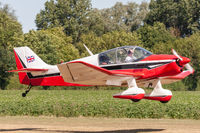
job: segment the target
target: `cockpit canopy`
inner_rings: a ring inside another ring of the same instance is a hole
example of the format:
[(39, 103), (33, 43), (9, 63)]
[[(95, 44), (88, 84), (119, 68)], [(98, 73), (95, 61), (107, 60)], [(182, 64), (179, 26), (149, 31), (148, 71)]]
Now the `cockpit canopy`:
[(120, 47), (116, 48), (103, 52), (99, 54), (99, 65), (103, 65), (116, 64), (128, 63), (135, 62), (139, 61), (151, 55), (152, 55), (152, 53), (143, 48), (136, 46), (122, 46), (124, 47)]

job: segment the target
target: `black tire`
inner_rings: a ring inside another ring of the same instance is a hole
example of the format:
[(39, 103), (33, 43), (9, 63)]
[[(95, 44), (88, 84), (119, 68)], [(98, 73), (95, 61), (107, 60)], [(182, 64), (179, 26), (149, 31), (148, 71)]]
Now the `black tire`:
[(134, 102), (138, 102), (142, 99), (132, 99), (130, 100)]
[(168, 103), (170, 101), (159, 101), (162, 103)]
[(26, 97), (26, 93), (22, 93), (22, 97)]

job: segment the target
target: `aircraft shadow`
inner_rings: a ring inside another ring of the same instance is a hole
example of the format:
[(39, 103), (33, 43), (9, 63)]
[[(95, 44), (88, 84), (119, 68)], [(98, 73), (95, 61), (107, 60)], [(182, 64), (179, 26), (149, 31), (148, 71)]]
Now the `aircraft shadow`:
[(23, 131), (34, 131), (43, 130), (40, 128), (20, 128), (16, 129), (0, 129), (0, 132), (10, 132)]
[(34, 131), (47, 132), (62, 133), (133, 133), (148, 132), (159, 132), (164, 130), (166, 129), (137, 129), (123, 130), (119, 130), (103, 131), (78, 131), (62, 130), (48, 130), (40, 128), (19, 128), (17, 129), (0, 129), (0, 132), (9, 132), (24, 131)]

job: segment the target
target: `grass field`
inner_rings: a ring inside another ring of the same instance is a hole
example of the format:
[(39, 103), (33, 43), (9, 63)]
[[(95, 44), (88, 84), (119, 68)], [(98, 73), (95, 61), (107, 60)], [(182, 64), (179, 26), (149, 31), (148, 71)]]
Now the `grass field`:
[(27, 97), (23, 98), (21, 96), (22, 90), (5, 90), (0, 92), (0, 115), (3, 116), (8, 115), (13, 116), (20, 115), (41, 116), (39, 115), (48, 116), (78, 117), (80, 116), (91, 117), (103, 117), (126, 118), (163, 118), (186, 119), (200, 119), (200, 92), (191, 92), (187, 91), (183, 92), (173, 92), (173, 96), (171, 101), (167, 104), (163, 104), (157, 101), (142, 100), (138, 103), (134, 103), (130, 100), (126, 100), (116, 99), (112, 98), (112, 95), (121, 91), (122, 90), (31, 90)]

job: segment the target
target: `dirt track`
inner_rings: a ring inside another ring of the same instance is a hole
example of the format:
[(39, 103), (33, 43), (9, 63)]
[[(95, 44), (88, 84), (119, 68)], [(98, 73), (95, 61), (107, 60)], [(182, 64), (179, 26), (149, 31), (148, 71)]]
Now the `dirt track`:
[(82, 117), (76, 118), (66, 118), (44, 117), (0, 117), (0, 132), (7, 133), (83, 133), (88, 133), (86, 132), (93, 133), (189, 133), (200, 133), (200, 121), (198, 120), (180, 120), (158, 119), (160, 120), (152, 119), (123, 119), (101, 118), (86, 118)]

